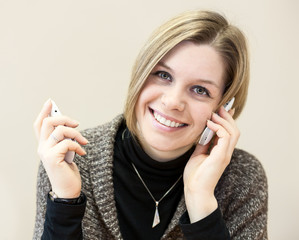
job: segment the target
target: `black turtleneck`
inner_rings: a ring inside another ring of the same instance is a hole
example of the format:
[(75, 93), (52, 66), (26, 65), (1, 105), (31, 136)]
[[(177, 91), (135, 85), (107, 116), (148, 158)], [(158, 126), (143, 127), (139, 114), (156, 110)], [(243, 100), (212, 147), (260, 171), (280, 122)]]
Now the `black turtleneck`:
[(124, 239), (160, 239), (171, 220), (180, 200), (183, 194), (183, 179), (181, 178), (170, 192), (163, 198), (158, 207), (160, 218), (160, 222), (156, 227), (152, 228), (155, 210), (155, 202), (148, 192), (133, 168), (132, 163), (133, 163), (150, 191), (155, 199), (159, 201), (166, 192), (170, 189), (183, 173), (184, 168), (194, 149), (191, 149), (183, 155), (174, 160), (166, 162), (159, 162), (154, 160), (147, 155), (136, 141), (131, 135), (125, 125), (122, 125), (117, 134), (114, 149), (114, 169), (113, 178), (114, 184), (116, 205), (121, 232)]

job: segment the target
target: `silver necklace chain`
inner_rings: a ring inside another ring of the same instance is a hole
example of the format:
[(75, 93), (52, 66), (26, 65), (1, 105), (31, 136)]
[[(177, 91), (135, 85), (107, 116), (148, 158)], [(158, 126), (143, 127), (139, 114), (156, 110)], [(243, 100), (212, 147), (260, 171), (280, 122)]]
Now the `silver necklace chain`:
[[(159, 224), (160, 222), (160, 218), (158, 210), (159, 203), (164, 199), (167, 195), (176, 185), (182, 177), (184, 175), (180, 175), (180, 176), (177, 180), (168, 190), (158, 201), (156, 200), (147, 186), (140, 175), (137, 169), (133, 163), (132, 161), (131, 163), (137, 175), (141, 181), (147, 191), (155, 203), (155, 212), (152, 227), (153, 228)], [(125, 136), (124, 136), (127, 129), (125, 129), (122, 134), (122, 140), (124, 140)]]
[(182, 177), (182, 175), (180, 175), (180, 176), (177, 180), (168, 190), (158, 201), (156, 200), (147, 186), (140, 175), (138, 171), (132, 161), (131, 163), (137, 175), (143, 184), (149, 194), (155, 203), (156, 207), (153, 223), (152, 228), (153, 228), (160, 223), (160, 219), (158, 210), (158, 206), (159, 204), (167, 195), (176, 185)]

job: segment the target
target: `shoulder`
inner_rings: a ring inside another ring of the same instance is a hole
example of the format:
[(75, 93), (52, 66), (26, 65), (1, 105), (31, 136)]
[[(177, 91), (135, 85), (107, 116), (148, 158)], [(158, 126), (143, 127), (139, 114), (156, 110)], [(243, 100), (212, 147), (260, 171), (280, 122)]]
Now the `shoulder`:
[(268, 190), (267, 179), (265, 171), (260, 161), (253, 155), (243, 150), (239, 149), (235, 149), (231, 159), (230, 163), (227, 167), (218, 183), (216, 190), (217, 198), (221, 200), (221, 201), (224, 206), (233, 202), (238, 201), (246, 201), (250, 199), (255, 199), (259, 202), (267, 202), (268, 196)]
[(118, 129), (120, 125), (123, 120), (124, 119), (122, 114), (117, 116), (113, 119), (113, 120), (104, 124), (91, 128), (86, 129), (82, 131), (81, 130), (82, 135), (88, 139), (90, 144), (91, 144), (104, 138), (111, 137), (115, 136)]
[(81, 131), (81, 133), (88, 141), (87, 145), (83, 146), (87, 154), (81, 157), (77, 155), (75, 161), (77, 163), (80, 170), (84, 169), (88, 169), (90, 164), (96, 160), (98, 161), (102, 161), (104, 156), (110, 158), (113, 154), (113, 148), (115, 140), (115, 137), (120, 125), (124, 121), (123, 115), (118, 115), (111, 121), (101, 125)]
[(90, 155), (94, 154), (99, 148), (104, 149), (113, 147), (114, 141), (115, 141), (115, 137), (119, 127), (123, 120), (124, 120), (123, 115), (118, 115), (111, 121), (101, 125), (81, 131), (81, 134), (88, 140), (88, 144), (84, 147), (85, 151)]
[(266, 183), (266, 174), (264, 169), (260, 161), (253, 155), (243, 150), (239, 149), (235, 149), (233, 153), (231, 161), (226, 170), (226, 174), (230, 178), (236, 178), (236, 180), (240, 181), (245, 184), (248, 183), (256, 183), (260, 182), (262, 183)]
[(92, 157), (100, 152), (104, 150), (111, 149), (112, 152), (116, 134), (120, 126), (124, 119), (123, 115), (121, 114), (117, 116), (111, 121), (106, 123), (92, 128), (88, 128), (80, 132), (88, 141), (88, 144), (84, 146), (84, 148), (87, 153), (85, 159), (86, 157), (88, 158)]

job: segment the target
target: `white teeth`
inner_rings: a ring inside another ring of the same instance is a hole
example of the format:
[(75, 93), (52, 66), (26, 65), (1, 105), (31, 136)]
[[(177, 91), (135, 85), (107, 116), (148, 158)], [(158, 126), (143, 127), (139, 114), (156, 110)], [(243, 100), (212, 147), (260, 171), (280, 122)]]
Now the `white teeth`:
[(154, 111), (154, 116), (157, 121), (166, 126), (171, 127), (176, 127), (176, 128), (185, 125), (183, 124), (182, 124), (169, 120), (166, 119), (160, 115), (155, 112)]
[(165, 125), (166, 125), (166, 119), (163, 117), (161, 117), (160, 120), (161, 123)]

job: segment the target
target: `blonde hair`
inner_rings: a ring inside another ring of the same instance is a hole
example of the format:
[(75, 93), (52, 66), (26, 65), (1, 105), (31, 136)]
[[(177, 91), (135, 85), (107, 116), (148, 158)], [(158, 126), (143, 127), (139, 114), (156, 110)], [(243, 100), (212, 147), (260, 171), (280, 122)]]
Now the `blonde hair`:
[(218, 108), (234, 96), (235, 100), (234, 106), (235, 110), (234, 118), (238, 117), (243, 109), (246, 101), (248, 89), (249, 77), (249, 60), (246, 39), (241, 31), (237, 27), (230, 25), (224, 17), (216, 12), (206, 11), (190, 11), (181, 14), (173, 18), (158, 28), (151, 36), (140, 52), (133, 67), (131, 79), (124, 111), (124, 116), (129, 129), (136, 137), (138, 132), (136, 122), (135, 107), (145, 82), (148, 76), (157, 63), (173, 48), (182, 41), (191, 41), (198, 44), (207, 44), (214, 48), (221, 56), (225, 65), (226, 77), (225, 75), (226, 87), (222, 100), (219, 104)]

